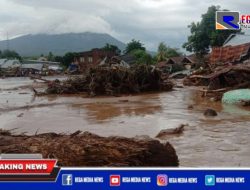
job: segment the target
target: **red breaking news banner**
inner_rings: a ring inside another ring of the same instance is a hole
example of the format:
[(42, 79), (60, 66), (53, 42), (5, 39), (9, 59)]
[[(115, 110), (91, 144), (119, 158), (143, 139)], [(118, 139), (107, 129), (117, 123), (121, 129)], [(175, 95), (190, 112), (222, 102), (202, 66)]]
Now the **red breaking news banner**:
[(0, 160), (0, 174), (50, 174), (55, 166), (57, 161), (55, 160)]
[(0, 160), (0, 181), (55, 181), (58, 173), (59, 173), (60, 168), (56, 166), (57, 160), (51, 159), (44, 159), (24, 160), (11, 160), (7, 159), (9, 160)]

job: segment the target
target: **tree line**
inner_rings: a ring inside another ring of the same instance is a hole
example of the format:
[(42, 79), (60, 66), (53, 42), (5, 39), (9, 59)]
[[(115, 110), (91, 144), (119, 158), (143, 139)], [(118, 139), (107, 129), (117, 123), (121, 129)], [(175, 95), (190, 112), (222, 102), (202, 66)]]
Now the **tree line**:
[[(110, 51), (114, 52), (118, 55), (124, 54), (128, 54), (133, 55), (136, 59), (136, 63), (141, 64), (154, 64), (158, 62), (167, 60), (169, 58), (182, 55), (182, 53), (176, 48), (172, 48), (168, 46), (163, 42), (159, 43), (158, 50), (156, 55), (151, 55), (146, 49), (146, 48), (143, 43), (139, 40), (132, 39), (127, 45), (124, 51), (122, 52), (117, 46), (110, 44), (107, 43), (104, 47), (100, 48), (106, 51)], [(54, 61), (62, 63), (63, 67), (68, 67), (68, 65), (74, 61), (74, 59), (78, 54), (79, 53), (73, 52), (69, 52), (67, 53), (63, 56), (54, 56), (52, 52), (50, 52), (46, 58), (50, 61)]]
[(22, 58), (18, 53), (12, 50), (7, 50), (1, 51), (0, 49), (0, 58), (3, 59), (16, 59), (21, 60)]

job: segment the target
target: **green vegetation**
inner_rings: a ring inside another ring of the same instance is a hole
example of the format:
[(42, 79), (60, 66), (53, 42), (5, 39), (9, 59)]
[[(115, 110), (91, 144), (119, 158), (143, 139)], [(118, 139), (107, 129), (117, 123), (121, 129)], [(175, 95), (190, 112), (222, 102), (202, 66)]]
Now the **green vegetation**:
[(52, 52), (49, 52), (48, 57), (47, 55), (47, 60), (50, 61), (55, 61), (55, 58)]
[(132, 40), (132, 41), (128, 43), (126, 48), (124, 52), (126, 54), (133, 52), (135, 50), (141, 50), (146, 51), (146, 47), (145, 49), (144, 44), (142, 44), (139, 40), (137, 41), (133, 39)]
[(121, 51), (117, 46), (107, 43), (103, 48), (100, 48), (106, 51), (109, 51), (114, 52), (118, 55), (120, 55)]
[(181, 54), (178, 49), (174, 48), (172, 48), (168, 46), (163, 42), (161, 42), (158, 47), (158, 51), (156, 57), (157, 62), (159, 62), (167, 60), (167, 58), (176, 57), (181, 55)]
[(197, 55), (202, 56), (208, 53), (209, 52), (209, 48), (216, 46), (222, 46), (225, 41), (231, 34), (239, 32), (240, 31), (228, 30), (216, 30), (215, 25), (216, 10), (217, 11), (221, 10), (219, 6), (212, 6), (210, 7), (209, 7), (206, 13), (202, 15), (202, 17), (201, 21), (197, 23), (193, 22), (188, 26), (190, 29), (191, 34), (188, 38), (187, 42), (183, 44), (183, 47), (187, 49), (186, 50), (191, 52), (195, 52)]
[(142, 43), (139, 40), (137, 41), (133, 39), (128, 43), (126, 48), (124, 52), (126, 54), (130, 54), (134, 56), (135, 56), (137, 65), (138, 64), (148, 64), (148, 65), (153, 63), (153, 59), (151, 55), (148, 53), (147, 53), (146, 49)]
[(71, 52), (66, 53), (64, 56), (56, 56), (54, 57), (54, 61), (58, 62), (62, 63), (61, 64), (64, 68), (68, 68), (69, 64), (73, 62), (74, 61), (74, 57), (79, 53)]
[(16, 59), (21, 60), (22, 59), (20, 55), (16, 52), (11, 50), (3, 50), (5, 51), (0, 51), (0, 58), (12, 59)]
[(130, 53), (133, 54), (135, 56), (137, 61), (135, 62), (138, 64), (146, 64), (148, 65), (153, 63), (152, 58), (153, 57), (144, 50), (138, 49), (136, 50), (134, 50)]

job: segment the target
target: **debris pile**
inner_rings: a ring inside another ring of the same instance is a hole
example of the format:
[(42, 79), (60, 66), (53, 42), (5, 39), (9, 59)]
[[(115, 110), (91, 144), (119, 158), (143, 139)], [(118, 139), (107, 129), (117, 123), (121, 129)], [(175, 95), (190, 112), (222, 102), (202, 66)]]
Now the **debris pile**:
[(103, 67), (99, 66), (92, 68), (84, 75), (69, 79), (61, 82), (57, 80), (53, 82), (49, 83), (46, 94), (74, 94), (88, 92), (91, 96), (100, 95), (115, 95), (131, 93), (136, 93), (150, 91), (167, 91), (173, 89), (173, 83), (168, 79), (168, 75), (164, 75), (161, 71), (151, 66), (145, 65), (135, 65), (129, 68), (119, 66)]
[(231, 65), (219, 66), (213, 69), (210, 69), (196, 72), (189, 76), (184, 80), (184, 85), (204, 86), (208, 86), (206, 88), (201, 90), (204, 93), (205, 97), (208, 93), (217, 94), (221, 98), (223, 93), (227, 91), (236, 89), (245, 88), (249, 88), (250, 86), (250, 64), (238, 64), (236, 65)]
[(101, 137), (91, 133), (78, 131), (70, 135), (66, 135), (53, 133), (48, 133), (30, 136), (24, 135), (14, 135), (8, 131), (0, 130), (0, 139), (1, 137), (0, 150), (1, 153), (41, 153), (44, 158), (53, 158), (58, 159), (58, 165), (61, 166), (172, 166), (178, 166), (179, 162), (175, 150), (171, 144), (169, 143), (162, 144), (157, 140), (149, 138), (141, 138), (109, 137)]

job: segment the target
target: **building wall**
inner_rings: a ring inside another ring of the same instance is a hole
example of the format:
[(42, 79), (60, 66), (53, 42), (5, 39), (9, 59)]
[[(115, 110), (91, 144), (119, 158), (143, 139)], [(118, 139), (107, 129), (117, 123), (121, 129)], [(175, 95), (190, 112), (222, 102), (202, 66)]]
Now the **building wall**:
[(100, 50), (102, 49), (94, 49), (91, 51), (83, 52), (79, 53), (77, 57), (75, 57), (75, 61), (78, 62), (81, 70), (84, 70), (90, 67), (92, 67), (98, 65), (106, 56), (109, 60), (110, 59), (117, 54), (113, 53), (115, 52)]

